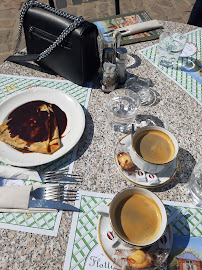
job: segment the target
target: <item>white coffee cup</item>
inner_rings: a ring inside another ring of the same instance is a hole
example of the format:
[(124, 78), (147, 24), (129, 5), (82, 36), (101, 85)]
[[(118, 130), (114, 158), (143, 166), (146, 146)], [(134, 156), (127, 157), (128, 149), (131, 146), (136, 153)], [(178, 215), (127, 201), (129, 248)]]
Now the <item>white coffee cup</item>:
[[(124, 190), (118, 193), (112, 200), (111, 204), (108, 206), (103, 206), (103, 205), (96, 208), (97, 213), (103, 216), (107, 216), (109, 217), (109, 221), (112, 228), (117, 237), (118, 241), (126, 245), (132, 246), (136, 248), (141, 248), (152, 245), (160, 239), (164, 233), (167, 225), (167, 215), (165, 207), (161, 200), (152, 192), (146, 189), (138, 187), (132, 187)], [(117, 207), (120, 207), (120, 203), (124, 200), (128, 201), (127, 200), (135, 194), (139, 194), (153, 200), (157, 205), (159, 209), (159, 211), (161, 215), (161, 222), (158, 231), (154, 236), (153, 238), (148, 241), (142, 243), (138, 243), (132, 242), (125, 236), (121, 233), (118, 225), (121, 221), (121, 217), (117, 219), (117, 215), (115, 215), (116, 210), (117, 212)]]
[[(173, 163), (177, 157), (179, 149), (178, 143), (176, 139), (173, 134), (164, 128), (157, 126), (146, 126), (141, 128), (140, 128), (136, 131), (132, 137), (131, 141), (130, 154), (132, 160), (137, 167), (142, 170), (146, 172), (153, 173), (158, 173), (165, 170), (172, 165), (172, 161)], [(173, 157), (167, 162), (158, 164), (147, 161), (142, 157), (138, 154), (134, 147), (134, 139), (137, 135), (146, 130), (155, 130), (160, 131), (168, 135), (171, 140), (172, 140), (174, 147), (175, 148)]]

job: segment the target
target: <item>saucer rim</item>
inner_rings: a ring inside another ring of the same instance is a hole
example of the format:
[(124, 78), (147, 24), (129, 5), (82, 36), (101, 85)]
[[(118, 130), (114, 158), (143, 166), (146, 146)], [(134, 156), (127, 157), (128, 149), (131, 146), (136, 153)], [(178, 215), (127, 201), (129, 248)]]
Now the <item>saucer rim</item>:
[[(104, 254), (110, 261), (111, 262), (119, 267), (120, 267), (122, 266), (114, 262), (112, 258), (109, 256), (104, 247), (102, 243), (101, 237), (100, 228), (101, 221), (103, 217), (101, 216), (100, 215), (98, 222), (97, 228), (98, 242), (100, 243), (97, 243), (101, 246), (103, 253), (104, 251)], [(171, 224), (168, 224), (167, 226), (169, 229), (169, 234), (171, 245), (170, 244), (169, 255), (170, 253), (172, 248), (173, 242), (173, 234)]]
[(121, 266), (114, 262), (110, 256), (109, 256), (104, 247), (102, 243), (100, 231), (100, 227), (101, 221), (103, 217), (101, 216), (100, 216), (98, 221), (97, 230), (98, 240), (100, 247), (101, 245), (102, 250), (107, 258), (113, 263), (119, 267), (121, 267)]
[(114, 152), (114, 160), (115, 164), (118, 169), (118, 170), (123, 177), (127, 180), (138, 186), (148, 188), (155, 188), (166, 184), (171, 181), (174, 177), (177, 171), (178, 167), (178, 156), (176, 156), (176, 158), (172, 161), (177, 163), (176, 164), (175, 170), (173, 174), (169, 179), (162, 183), (155, 185), (147, 185), (141, 184), (132, 180), (125, 175), (120, 167), (121, 166), (117, 163), (116, 156), (116, 150), (118, 143), (119, 143), (128, 136), (130, 136), (130, 134), (128, 134), (126, 135), (119, 140), (116, 144)]

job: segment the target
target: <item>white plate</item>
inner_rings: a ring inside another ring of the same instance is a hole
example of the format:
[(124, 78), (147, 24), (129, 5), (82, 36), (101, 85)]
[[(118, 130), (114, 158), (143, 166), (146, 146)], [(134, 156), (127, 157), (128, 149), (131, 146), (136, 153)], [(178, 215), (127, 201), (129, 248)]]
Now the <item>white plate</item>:
[[(142, 186), (143, 187), (152, 188), (160, 186), (170, 181), (174, 176), (176, 172), (178, 166), (178, 162), (177, 159), (176, 159), (170, 163), (170, 165), (167, 169), (162, 172), (156, 174), (157, 179), (158, 177), (159, 183), (154, 185), (148, 184), (150, 183), (146, 181), (142, 182), (139, 182), (137, 181), (135, 173), (137, 171), (127, 171), (122, 169), (118, 162), (117, 155), (122, 152), (129, 154), (130, 153), (131, 141), (131, 134), (124, 136), (116, 145), (115, 148), (114, 157), (115, 163), (120, 173), (128, 180), (132, 182), (136, 185)], [(139, 170), (137, 167), (135, 168), (138, 170)]]
[(67, 126), (62, 136), (61, 143), (62, 144), (61, 148), (51, 155), (47, 154), (35, 153), (23, 153), (16, 150), (6, 143), (0, 142), (0, 161), (10, 165), (25, 167), (36, 166), (48, 163), (57, 159), (65, 154), (73, 148), (79, 140), (83, 133), (85, 125), (85, 116), (82, 108), (78, 101), (68, 94), (58, 90), (50, 88), (42, 87), (36, 87), (16, 93), (5, 100), (4, 102), (0, 103), (0, 124), (6, 121), (9, 114), (16, 108), (28, 102), (36, 100), (42, 100), (56, 105), (63, 111), (64, 111), (67, 117)]
[[(132, 246), (127, 246), (122, 243), (119, 244), (118, 247), (111, 246), (106, 240), (105, 236), (102, 234), (107, 230), (108, 230), (112, 231), (109, 221), (109, 217), (104, 216), (100, 216), (98, 221), (97, 232), (98, 243), (99, 243), (102, 249), (105, 256), (112, 262), (116, 264), (116, 261), (114, 257), (115, 250), (118, 249), (129, 250), (129, 253), (132, 248)], [(173, 237), (173, 236), (170, 224), (167, 227), (164, 235), (168, 235), (169, 241), (169, 243), (167, 243), (168, 247), (164, 246), (165, 255), (166, 255), (165, 259), (167, 258), (170, 253), (172, 247)], [(158, 246), (161, 239), (160, 240), (151, 246), (143, 249), (144, 251), (151, 252), (156, 249), (158, 253)], [(121, 267), (121, 265), (117, 265), (120, 267)]]

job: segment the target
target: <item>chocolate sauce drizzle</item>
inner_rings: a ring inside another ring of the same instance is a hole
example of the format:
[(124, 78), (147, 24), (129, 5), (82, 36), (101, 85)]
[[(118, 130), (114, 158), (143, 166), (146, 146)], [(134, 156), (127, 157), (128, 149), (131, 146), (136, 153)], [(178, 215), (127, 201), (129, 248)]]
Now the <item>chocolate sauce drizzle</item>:
[[(45, 141), (49, 138), (49, 131), (50, 133), (50, 137), (51, 139), (57, 124), (58, 125), (60, 138), (66, 128), (67, 124), (67, 119), (66, 115), (57, 105), (53, 104), (52, 105), (53, 112), (50, 111), (50, 115), (47, 111), (40, 111), (39, 107), (45, 104), (48, 108), (50, 104), (46, 102), (39, 100), (35, 101), (31, 101), (20, 106), (10, 113), (7, 119), (12, 119), (8, 122), (8, 126), (11, 137), (19, 136), (19, 137), (27, 142), (27, 150), (29, 149), (29, 145), (34, 142)], [(50, 121), (48, 120), (50, 116)]]

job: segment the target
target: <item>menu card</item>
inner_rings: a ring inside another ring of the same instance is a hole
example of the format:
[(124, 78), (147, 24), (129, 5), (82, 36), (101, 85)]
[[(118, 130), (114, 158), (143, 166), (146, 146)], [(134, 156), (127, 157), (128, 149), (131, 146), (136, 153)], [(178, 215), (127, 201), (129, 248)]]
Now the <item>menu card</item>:
[[(79, 269), (87, 270), (110, 269), (119, 269), (111, 260), (104, 255), (103, 251), (98, 242), (97, 234), (98, 236), (97, 227), (99, 217), (95, 209), (100, 205), (106, 205), (111, 202), (114, 195), (110, 194), (97, 193), (84, 191), (79, 191), (79, 199), (76, 203), (76, 206), (81, 208), (82, 212), (80, 213), (74, 213), (71, 227), (70, 236), (68, 244), (64, 266), (63, 270), (81, 270)], [(168, 219), (174, 217), (171, 223), (173, 238), (173, 246), (168, 261), (168, 265), (167, 269), (179, 269), (177, 268), (172, 268), (173, 265), (178, 265), (180, 258), (186, 258), (186, 256), (192, 254), (196, 260), (200, 261), (202, 254), (202, 246), (200, 245), (202, 241), (202, 231), (201, 227), (202, 217), (202, 213), (201, 209), (195, 207), (191, 204), (182, 203), (170, 201), (163, 201), (167, 211)], [(189, 269), (188, 267), (183, 269)]]
[[(90, 82), (86, 87), (79, 86), (69, 81), (65, 80), (46, 79), (42, 78), (7, 75), (0, 74), (0, 102), (7, 98), (12, 94), (16, 92), (25, 91), (29, 91), (30, 88), (39, 86), (42, 87), (47, 87), (57, 89), (66, 92), (72, 96), (83, 106), (84, 110), (87, 108), (91, 90), (91, 86)], [(58, 212), (46, 213), (0, 213), (0, 228), (9, 229), (28, 232), (53, 236), (57, 236), (59, 226), (61, 218), (62, 211)], [(77, 145), (72, 150), (60, 158), (50, 163), (36, 167), (34, 168), (37, 170), (53, 170), (61, 168), (68, 168), (71, 175), (72, 171), (77, 150)], [(34, 183), (33, 181), (13, 180), (8, 180), (0, 178), (0, 186), (7, 185), (29, 185)], [(1, 111), (1, 105), (0, 108)]]
[[(105, 18), (101, 18), (95, 21), (93, 21), (96, 26), (106, 42), (110, 42), (111, 38), (106, 36), (107, 35), (103, 35), (104, 33), (114, 29), (119, 28), (125, 27), (129, 25), (130, 25), (144, 22), (152, 20), (148, 13), (144, 10), (142, 11), (118, 15)], [(121, 38), (121, 45), (129, 44), (144, 41), (150, 40), (157, 39), (162, 31), (162, 29), (154, 29), (156, 30), (152, 30), (141, 33), (136, 34), (127, 36)]]

